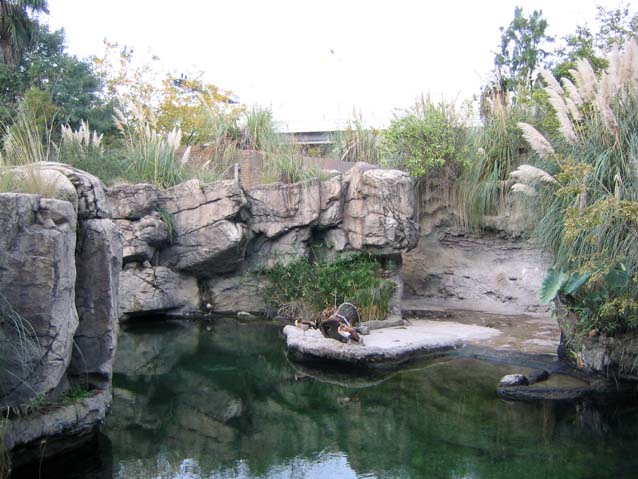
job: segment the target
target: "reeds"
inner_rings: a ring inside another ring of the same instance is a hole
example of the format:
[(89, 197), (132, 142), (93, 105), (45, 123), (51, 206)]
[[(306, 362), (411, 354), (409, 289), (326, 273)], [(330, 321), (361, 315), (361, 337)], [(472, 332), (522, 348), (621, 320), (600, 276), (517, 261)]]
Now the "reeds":
[[(613, 332), (638, 327), (638, 315), (634, 299), (638, 294), (638, 254), (635, 245), (638, 240), (638, 67), (637, 47), (633, 41), (628, 43), (625, 50), (612, 52), (609, 70), (596, 76), (588, 63), (582, 59), (572, 72), (575, 82), (563, 81), (563, 93), (554, 95), (552, 105), (555, 110), (561, 110), (565, 122), (569, 122), (569, 128), (561, 123), (560, 134), (550, 142), (529, 126), (521, 125), (527, 140), (544, 167), (541, 171), (524, 165), (516, 174), (519, 183), (534, 187), (539, 194), (534, 196), (541, 213), (534, 235), (539, 242), (555, 254), (555, 268), (569, 273), (591, 272), (592, 276), (579, 305), (583, 317), (588, 317), (602, 330)], [(609, 288), (608, 275), (619, 267), (634, 278), (621, 288)], [(554, 91), (555, 85), (549, 83), (548, 90)], [(531, 174), (521, 174), (522, 169)]]
[(352, 119), (348, 123), (345, 129), (337, 132), (334, 136), (330, 156), (340, 161), (353, 162), (364, 162), (377, 165), (382, 164), (382, 151), (381, 147), (382, 133), (380, 130), (371, 127), (366, 124), (361, 113), (355, 112)]
[(55, 159), (54, 153), (55, 149), (52, 139), (52, 128), (46, 125), (42, 128), (33, 112), (22, 110), (12, 125), (4, 128), (4, 141), (3, 150), (0, 154), (0, 191), (9, 191), (36, 194), (47, 197), (54, 197), (57, 190), (57, 183), (40, 170), (40, 162), (51, 161)]
[(120, 111), (116, 109), (114, 119), (116, 126), (124, 137), (127, 159), (127, 178), (140, 182), (149, 182), (165, 187), (173, 186), (185, 180), (187, 176), (185, 166), (189, 161), (190, 148), (186, 149), (179, 160), (177, 156), (177, 151), (181, 144), (181, 130), (175, 128), (165, 135), (156, 131), (153, 119), (143, 114), (143, 110), (138, 110), (134, 118), (129, 119)]
[(492, 106), (491, 113), (484, 121), (483, 127), (474, 131), (470, 144), (471, 160), (468, 167), (462, 172), (457, 183), (455, 203), (459, 220), (462, 226), (472, 231), (478, 231), (483, 228), (485, 217), (495, 215), (499, 212), (505, 203), (511, 186), (509, 174), (524, 161), (526, 150), (521, 131), (516, 124), (531, 117), (525, 106), (508, 106), (496, 101)]

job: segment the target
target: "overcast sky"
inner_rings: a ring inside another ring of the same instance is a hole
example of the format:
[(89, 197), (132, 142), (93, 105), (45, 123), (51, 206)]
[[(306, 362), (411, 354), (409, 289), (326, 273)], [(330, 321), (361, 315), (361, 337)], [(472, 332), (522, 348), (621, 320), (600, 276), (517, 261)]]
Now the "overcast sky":
[(276, 117), (294, 130), (332, 128), (335, 124), (351, 118), (353, 110), (361, 111), (370, 124), (381, 126), (391, 118), (393, 109), (408, 107), (419, 94), (429, 92), (434, 99), (461, 100), (476, 94), (489, 75), (500, 36), (499, 27), (509, 25), (516, 5), (522, 5), (526, 15), (539, 8), (549, 23), (548, 34), (561, 36), (572, 31), (577, 24), (594, 24), (595, 4), (615, 8), (621, 4), (616, 0), (467, 0), (315, 1), (236, 0), (228, 1), (194, 0), (167, 1), (163, 0), (49, 0), (51, 27), (65, 29), (69, 51), (81, 57), (103, 53), (103, 39), (134, 47), (141, 54), (151, 52), (159, 57), (166, 70), (176, 73), (204, 70), (206, 80), (237, 94), (242, 103), (271, 107)]

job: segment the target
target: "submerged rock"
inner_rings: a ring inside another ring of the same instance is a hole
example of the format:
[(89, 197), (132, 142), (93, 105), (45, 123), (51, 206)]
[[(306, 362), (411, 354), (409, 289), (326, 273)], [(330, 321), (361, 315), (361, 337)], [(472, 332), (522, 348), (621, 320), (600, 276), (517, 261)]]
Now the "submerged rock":
[(525, 385), (525, 386), (529, 384), (527, 377), (521, 374), (511, 374), (503, 377), (499, 382), (499, 387), (510, 386), (516, 386)]

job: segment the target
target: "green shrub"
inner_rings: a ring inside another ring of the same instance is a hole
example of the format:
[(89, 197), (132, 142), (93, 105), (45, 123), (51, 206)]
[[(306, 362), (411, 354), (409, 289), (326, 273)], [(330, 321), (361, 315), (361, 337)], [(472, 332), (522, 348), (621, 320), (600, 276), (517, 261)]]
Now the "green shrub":
[(166, 187), (174, 186), (188, 178), (185, 166), (188, 160), (188, 148), (184, 153), (181, 159), (177, 159), (176, 155), (181, 143), (181, 130), (175, 128), (166, 135), (161, 134), (155, 130), (154, 121), (140, 114), (132, 119), (128, 118), (117, 109), (115, 121), (118, 129), (123, 135), (126, 147), (127, 165), (126, 175), (127, 179), (133, 182), (147, 182)]
[(322, 261), (312, 262), (306, 258), (287, 263), (281, 263), (261, 273), (267, 278), (264, 296), (269, 303), (285, 315), (292, 317), (316, 318), (326, 307), (337, 306), (344, 302), (351, 302), (359, 307), (363, 320), (383, 319), (388, 312), (390, 299), (394, 290), (394, 283), (384, 278), (381, 265), (371, 256), (364, 254), (344, 254), (333, 261)]
[(422, 98), (410, 109), (395, 117), (388, 129), (383, 134), (382, 143), (386, 165), (395, 168), (403, 170), (416, 178), (423, 178), (427, 176), (455, 176), (460, 170), (465, 159), (467, 130), (454, 106), (443, 102), (436, 104), (427, 99)]
[(62, 404), (66, 406), (77, 404), (82, 402), (91, 396), (91, 392), (87, 388), (77, 384), (70, 388), (62, 399)]

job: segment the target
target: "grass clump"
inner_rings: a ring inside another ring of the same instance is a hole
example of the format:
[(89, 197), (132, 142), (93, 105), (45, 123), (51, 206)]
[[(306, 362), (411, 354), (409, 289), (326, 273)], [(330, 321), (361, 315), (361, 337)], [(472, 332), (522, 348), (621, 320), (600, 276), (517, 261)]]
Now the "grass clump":
[(185, 168), (189, 155), (189, 149), (185, 150), (181, 159), (177, 159), (176, 153), (181, 144), (181, 129), (175, 128), (165, 135), (156, 130), (153, 119), (147, 118), (140, 109), (132, 119), (127, 117), (117, 109), (115, 121), (118, 129), (123, 135), (127, 160), (127, 179), (137, 182), (148, 182), (165, 187), (173, 186), (187, 179)]
[(345, 130), (338, 131), (333, 139), (334, 143), (331, 153), (331, 156), (340, 161), (353, 162), (364, 162), (377, 165), (382, 164), (382, 151), (381, 147), (382, 133), (380, 130), (370, 127), (366, 125), (361, 114), (354, 114), (353, 120), (349, 121)]
[(301, 318), (316, 319), (324, 309), (330, 306), (337, 306), (344, 302), (351, 302), (359, 308), (363, 320), (384, 319), (389, 309), (389, 304), (395, 285), (384, 277), (382, 268), (378, 261), (369, 255), (363, 253), (349, 254), (345, 253), (332, 261), (321, 261), (313, 262), (305, 258), (286, 263), (281, 263), (261, 273), (267, 279), (263, 297), (282, 315), (292, 318)]
[(72, 386), (62, 399), (62, 405), (67, 406), (77, 404), (82, 402), (91, 396), (91, 392), (87, 388), (77, 384)]
[(52, 130), (40, 121), (31, 110), (22, 109), (12, 126), (5, 127), (2, 152), (0, 154), (0, 192), (18, 192), (32, 194), (37, 194), (47, 197), (55, 197), (57, 186), (55, 181), (41, 171), (39, 164), (43, 162), (55, 160), (55, 153), (51, 142)]
[(529, 111), (525, 105), (509, 105), (497, 100), (491, 102), (482, 127), (474, 131), (469, 142), (469, 150), (471, 158), (458, 180), (456, 190), (456, 202), (459, 220), (462, 225), (471, 231), (478, 231), (484, 228), (484, 217), (496, 215), (505, 203), (511, 185), (509, 175), (519, 165), (523, 162), (528, 148), (516, 123), (529, 120)]
[[(4, 376), (14, 378), (18, 385), (9, 387), (20, 387), (24, 384), (29, 386), (29, 381), (32, 377), (37, 362), (41, 356), (40, 346), (36, 332), (30, 323), (13, 309), (10, 302), (0, 293), (0, 373)], [(7, 391), (0, 389), (0, 406), (4, 405), (3, 398), (11, 394), (12, 390)]]

